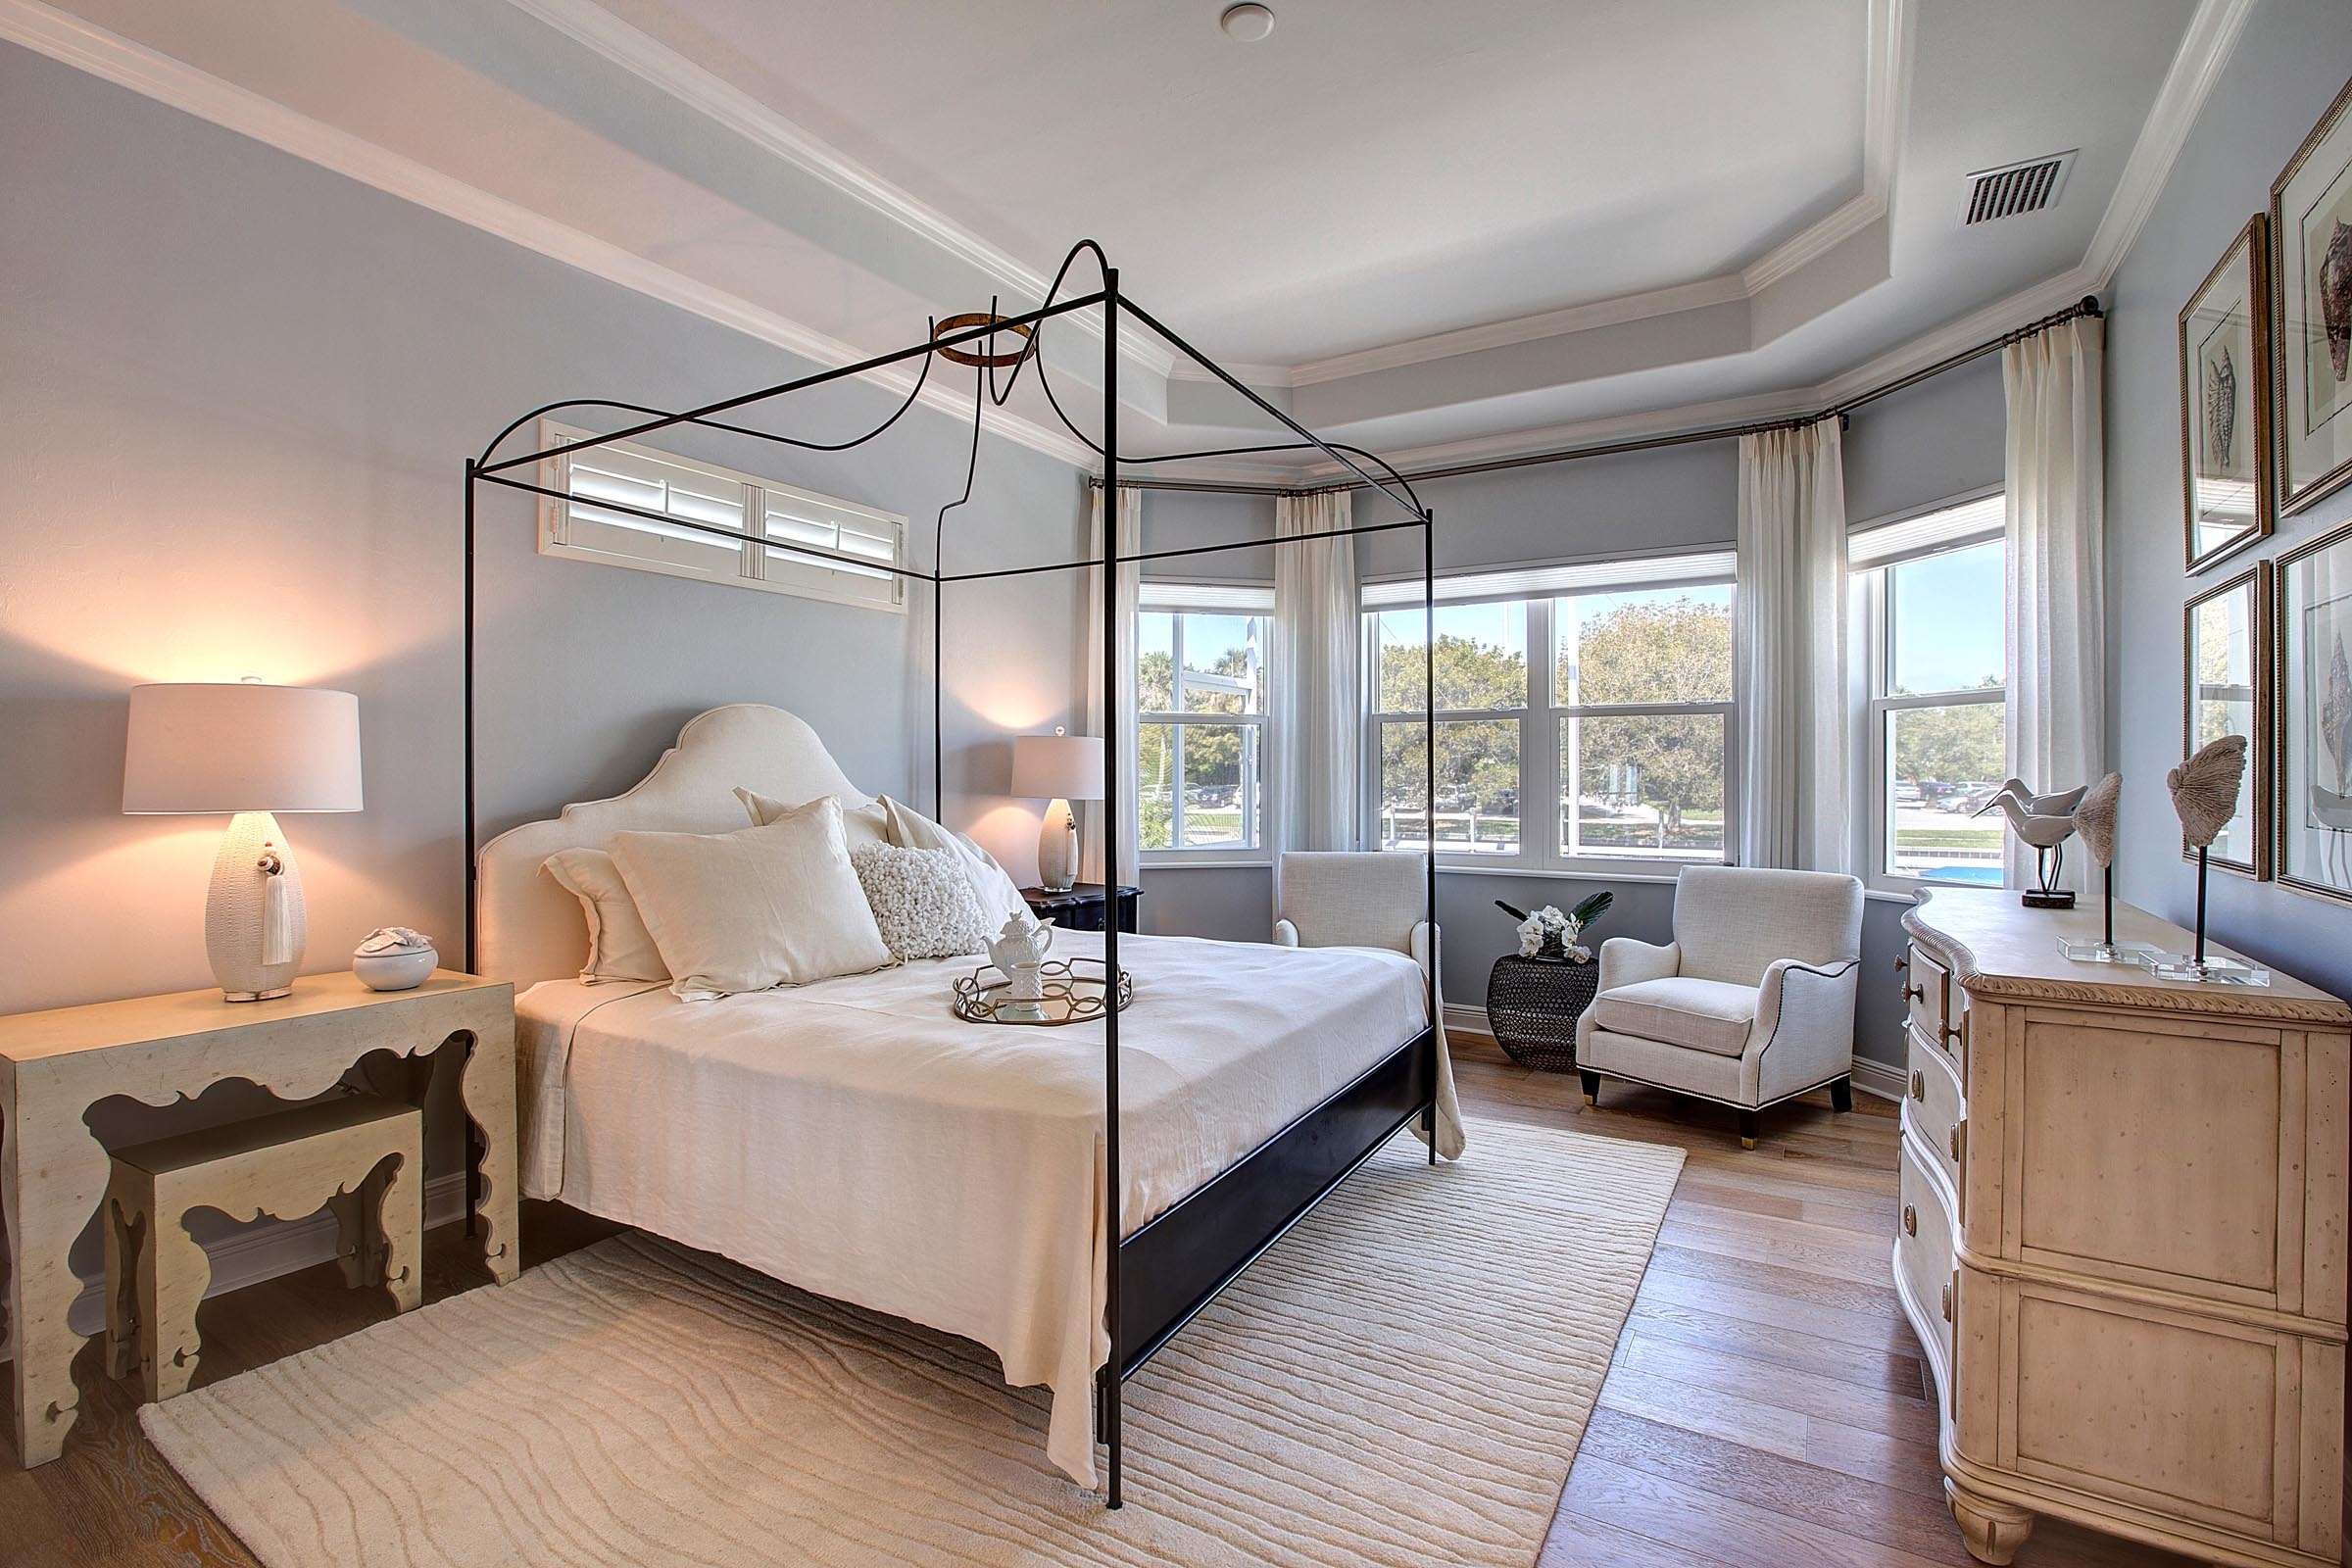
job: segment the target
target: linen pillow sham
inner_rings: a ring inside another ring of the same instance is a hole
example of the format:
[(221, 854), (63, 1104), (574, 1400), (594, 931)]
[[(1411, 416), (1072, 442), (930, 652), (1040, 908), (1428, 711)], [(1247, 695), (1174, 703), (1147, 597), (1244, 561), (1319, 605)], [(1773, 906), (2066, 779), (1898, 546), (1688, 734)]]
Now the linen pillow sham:
[(681, 1000), (697, 1001), (879, 969), (893, 962), (846, 851), (838, 802), (828, 797), (779, 821), (720, 835), (629, 831), (612, 835), (607, 847), (673, 978), (671, 989)]
[(543, 862), (542, 870), (580, 901), (588, 931), (588, 956), (579, 977), (589, 983), (612, 980), (668, 980), (672, 977), (647, 925), (610, 855), (601, 850), (583, 848), (561, 851)]
[(949, 850), (908, 849), (885, 844), (865, 844), (851, 850), (850, 858), (887, 947), (898, 959), (935, 958), (980, 954), (995, 928), (985, 921), (960, 856)]
[[(862, 845), (891, 843), (883, 802), (878, 800), (860, 805), (840, 804), (846, 846), (853, 851)], [(767, 825), (815, 805), (814, 801), (790, 806), (739, 785), (733, 792), (749, 812), (755, 825)]]

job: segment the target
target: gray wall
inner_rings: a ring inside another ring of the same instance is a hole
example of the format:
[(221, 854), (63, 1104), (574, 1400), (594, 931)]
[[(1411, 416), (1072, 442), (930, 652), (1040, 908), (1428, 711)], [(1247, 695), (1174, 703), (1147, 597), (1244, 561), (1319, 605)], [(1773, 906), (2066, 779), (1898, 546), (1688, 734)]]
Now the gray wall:
[[(460, 464), (512, 416), (554, 397), (599, 393), (675, 407), (788, 378), (808, 367), (777, 351), (24, 52), (0, 44), (0, 1011), (208, 985), (200, 908), (221, 819), (120, 814), (126, 692), (136, 681), (238, 678), (345, 687), (361, 697), (367, 810), (287, 820), (310, 897), (309, 969), (335, 970), (369, 927), (411, 923), (463, 954)], [(929, 799), (929, 604), (903, 616), (537, 556), (530, 498), (499, 492), (482, 511), (480, 675), (484, 833), (632, 783), (692, 712), (730, 700), (771, 701), (809, 718), (860, 785)], [(976, 829), (1023, 878), (1034, 869), (1035, 804), (1008, 801), (1008, 733), (1069, 718), (1080, 582), (1044, 577), (960, 591), (947, 616), (950, 817)], [(824, 458), (745, 442), (694, 452), (910, 516), (925, 559), (935, 509), (961, 491), (967, 437), (948, 416), (920, 409), (874, 448)], [(1084, 479), (1064, 464), (990, 439), (973, 504), (952, 517), (950, 564), (1068, 559), (1084, 542)], [(847, 387), (794, 409), (790, 430), (834, 440), (878, 420), (897, 401), (876, 388)], [(451, 1149), (444, 1105), (435, 1152)]]
[[(1428, 482), (1418, 488), (1438, 518), (1436, 556), (1441, 570), (1501, 564), (1730, 545), (1738, 524), (1736, 443), (1718, 441)], [(2001, 484), (2004, 413), (1997, 362), (1985, 360), (1855, 413), (1845, 438), (1849, 511), (1858, 522)], [(1449, 869), (1441, 873), (1440, 913), (1446, 935), (1444, 988), (1452, 1003), (1480, 1003), (1494, 958), (1515, 948), (1512, 924), (1492, 903), (1568, 906), (1595, 886), (1611, 886), (1618, 899), (1597, 934), (1670, 940), (1673, 888), (1661, 883)], [(1155, 867), (1145, 871), (1140, 920), (1148, 931), (1263, 941), (1272, 927), (1270, 873), (1265, 868)], [(1900, 902), (1875, 897), (1867, 903), (1858, 1050), (1889, 1066), (1901, 1063), (1900, 1000), (1891, 960), (1900, 949)], [(1270, 508), (1251, 500), (1153, 493), (1145, 502), (1147, 541), (1159, 549), (1243, 536), (1270, 521)], [(1367, 575), (1418, 570), (1417, 540), (1401, 533), (1365, 539), (1358, 548)], [(1383, 504), (1358, 492), (1356, 520), (1377, 520)]]
[[(2251, 15), (2152, 212), (2114, 282), (2108, 331), (2107, 469), (2110, 760), (2126, 777), (2117, 869), (2119, 895), (2181, 923), (2193, 919), (2194, 876), (2183, 860), (2163, 776), (2182, 754), (2181, 608), (2185, 597), (2338, 525), (2352, 514), (2352, 492), (2342, 492), (2280, 523), (2276, 538), (2189, 580), (2183, 574), (2177, 323), (2179, 311), (2250, 216), (2268, 204), (2270, 185), (2352, 73), (2352, 35), (2341, 0), (2266, 0)], [(2341, 995), (2352, 996), (2352, 909), (2218, 872), (2211, 886), (2210, 929), (2218, 939)]]

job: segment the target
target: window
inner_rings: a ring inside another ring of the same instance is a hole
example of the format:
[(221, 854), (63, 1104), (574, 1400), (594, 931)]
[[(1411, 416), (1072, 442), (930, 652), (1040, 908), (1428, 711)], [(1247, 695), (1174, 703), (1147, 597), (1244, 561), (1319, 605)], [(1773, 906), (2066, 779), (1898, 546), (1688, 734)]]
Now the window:
[(1199, 856), (1250, 857), (1263, 852), (1264, 743), (1267, 625), (1272, 591), (1242, 585), (1181, 585), (1148, 582), (1143, 585), (1137, 634), (1138, 775), (1137, 798), (1140, 849), (1164, 862)]
[[(1733, 729), (1731, 552), (1496, 571), (1443, 579), (1432, 614), (1437, 686), (1436, 848), (1449, 859), (1559, 869), (1722, 859), (1727, 852)], [(1431, 841), (1424, 797), (1425, 734), (1420, 708), (1426, 679), (1420, 583), (1417, 579), (1369, 585), (1366, 640), (1372, 660), (1373, 825), (1381, 848), (1419, 848)]]
[[(887, 567), (905, 564), (906, 518), (770, 480), (675, 457), (626, 442), (580, 450), (542, 462), (540, 483), (564, 498), (543, 497), (540, 512), (540, 553), (903, 612), (905, 581)], [(590, 432), (543, 422), (542, 437), (549, 446), (586, 438)], [(859, 560), (822, 560), (808, 551)]]
[(2004, 825), (1999, 815), (1976, 816), (2006, 774), (2002, 499), (1997, 492), (1851, 536), (1848, 555), (1870, 626), (1870, 710), (1866, 736), (1873, 797), (1871, 860), (1880, 878), (1999, 886), (2003, 878)]

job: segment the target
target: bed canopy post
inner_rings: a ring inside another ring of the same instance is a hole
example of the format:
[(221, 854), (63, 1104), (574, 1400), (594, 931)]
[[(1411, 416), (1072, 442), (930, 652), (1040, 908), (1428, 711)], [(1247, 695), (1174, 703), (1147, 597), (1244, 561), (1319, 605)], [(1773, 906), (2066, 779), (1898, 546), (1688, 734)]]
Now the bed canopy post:
[[(1434, 513), (1425, 507), (1420, 514), (1423, 548), (1425, 790), (1425, 918), (1429, 934), (1429, 997), (1432, 1028), (1441, 1027), (1440, 1009), (1442, 948), (1438, 921), (1435, 807), (1436, 757), (1435, 734), (1436, 713), (1434, 613)], [(1428, 1163), (1434, 1167), (1438, 1159), (1438, 1129), (1435, 1094), (1422, 1114)]]
[(465, 968), (467, 973), (478, 973), (477, 889), (478, 863), (476, 771), (475, 658), (476, 650), (475, 579), (476, 571), (476, 460), (469, 456), (464, 466), (463, 550), (463, 612), (465, 627), (462, 657), (464, 688), (464, 803), (466, 864), (463, 890), (465, 899)]
[[(1116, 268), (1103, 269), (1103, 363), (1102, 580), (1102, 710), (1108, 734), (1103, 747), (1102, 865), (1112, 918), (1104, 920), (1104, 974), (1114, 1000), (1119, 969), (1118, 921), (1120, 786), (1118, 734), (1120, 569), (1118, 551), (1118, 412), (1119, 273)], [(1120, 1013), (1115, 1002), (1104, 1010), (1106, 1189), (1104, 1203), (1107, 1332), (1111, 1347), (1102, 1409), (1107, 1455), (1106, 1507), (1122, 1507), (1122, 1292), (1123, 1188), (1121, 1170), (1119, 1058)]]

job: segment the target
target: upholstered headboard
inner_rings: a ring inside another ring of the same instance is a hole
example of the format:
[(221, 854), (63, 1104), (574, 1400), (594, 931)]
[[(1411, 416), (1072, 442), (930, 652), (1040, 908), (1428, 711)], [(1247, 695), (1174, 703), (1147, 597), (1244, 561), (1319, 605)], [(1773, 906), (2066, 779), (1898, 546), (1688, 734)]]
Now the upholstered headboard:
[(483, 845), (477, 859), (477, 967), (482, 974), (525, 986), (540, 980), (577, 976), (587, 949), (586, 924), (577, 901), (540, 870), (548, 856), (568, 848), (601, 848), (608, 835), (624, 830), (722, 833), (751, 825), (747, 810), (732, 793), (739, 785), (790, 803), (837, 794), (847, 806), (872, 799), (851, 785), (811, 727), (792, 713), (765, 705), (741, 704), (715, 708), (692, 718), (644, 779), (617, 797), (564, 806), (558, 818), (521, 824)]

